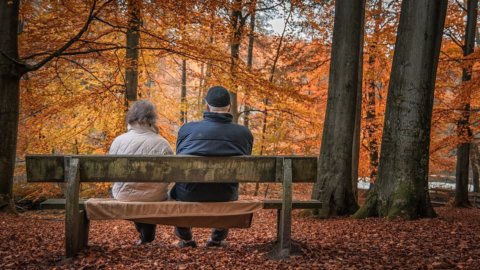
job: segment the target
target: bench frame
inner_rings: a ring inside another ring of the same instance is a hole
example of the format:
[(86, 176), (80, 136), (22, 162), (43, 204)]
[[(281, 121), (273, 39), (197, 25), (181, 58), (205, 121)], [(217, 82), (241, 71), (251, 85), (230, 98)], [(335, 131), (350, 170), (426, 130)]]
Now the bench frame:
[[(127, 159), (129, 166), (134, 162), (152, 160), (146, 157), (130, 156), (68, 156), (34, 155), (27, 157), (27, 175), (29, 182), (66, 182), (65, 223), (65, 248), (67, 257), (74, 257), (77, 253), (88, 245), (89, 225), (85, 210), (80, 209), (79, 196), (81, 182), (100, 182), (125, 181), (106, 177), (102, 178), (94, 175), (90, 166), (97, 164), (96, 159), (105, 165), (117, 162), (116, 157)], [(306, 164), (301, 164), (301, 158), (293, 157), (274, 157), (275, 169), (265, 165), (264, 172), (261, 168), (254, 173), (263, 177), (266, 171), (274, 171), (275, 179), (261, 179), (255, 175), (253, 181), (248, 179), (249, 175), (237, 176), (242, 181), (236, 181), (231, 178), (229, 182), (282, 182), (282, 197), (280, 206), (271, 200), (267, 208), (277, 208), (277, 245), (274, 251), (275, 257), (289, 257), (291, 248), (292, 204), (292, 195), (293, 171), (292, 160), (295, 161), (296, 171), (301, 179), (295, 182), (313, 182), (316, 178), (316, 158), (306, 158)], [(174, 178), (176, 183), (180, 179), (186, 175), (179, 175), (175, 180), (175, 170), (167, 170), (170, 174), (164, 172), (155, 174), (140, 174), (130, 171), (133, 176), (127, 176), (127, 181), (136, 182), (145, 182), (143, 181), (133, 181), (132, 178), (137, 177), (148, 182), (159, 182), (166, 181), (161, 177)], [(205, 173), (201, 182), (221, 182), (228, 181), (227, 178), (233, 175), (218, 169), (204, 168)], [(244, 156), (241, 157), (213, 158), (213, 163), (221, 162), (229, 158), (235, 168), (235, 162), (241, 163), (247, 161), (247, 166), (249, 161), (272, 159), (272, 157)], [(319, 208), (321, 204), (319, 201), (308, 201), (302, 206), (298, 201), (295, 208)], [(170, 162), (174, 166), (178, 166), (178, 159), (187, 158), (180, 156), (163, 156), (166, 163)], [(195, 162), (202, 161), (208, 165), (212, 165), (212, 158), (188, 156)], [(58, 170), (59, 163), (63, 158), (63, 172)], [(88, 181), (83, 181), (80, 177), (82, 173)], [(199, 182), (188, 178), (186, 182)], [(54, 180), (45, 181), (45, 176)], [(84, 163), (82, 169), (82, 158), (86, 159)], [(95, 169), (103, 170), (98, 165)], [(155, 159), (163, 159), (159, 157), (151, 157)], [(168, 161), (173, 158), (174, 162)], [(191, 162), (184, 162), (190, 165)], [(311, 175), (313, 169), (314, 176)]]

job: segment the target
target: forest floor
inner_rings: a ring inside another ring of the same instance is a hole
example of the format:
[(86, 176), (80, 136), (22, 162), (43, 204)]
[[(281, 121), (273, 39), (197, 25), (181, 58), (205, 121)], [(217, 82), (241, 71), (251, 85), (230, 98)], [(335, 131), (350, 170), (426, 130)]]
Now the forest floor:
[(458, 209), (441, 207), (435, 209), (440, 217), (413, 221), (395, 220), (391, 221), (381, 218), (372, 218), (364, 220), (353, 220), (349, 218), (337, 218), (325, 220), (304, 216), (302, 211), (295, 210), (293, 214), (293, 238), (300, 247), (300, 253), (287, 259), (273, 260), (267, 255), (272, 246), (276, 233), (276, 216), (274, 210), (264, 210), (256, 212), (251, 229), (232, 229), (228, 240), (229, 246), (220, 248), (207, 248), (203, 246), (209, 235), (209, 229), (194, 229), (195, 238), (200, 247), (180, 249), (176, 246), (177, 240), (172, 233), (172, 227), (158, 226), (156, 240), (150, 244), (139, 246), (132, 245), (137, 239), (137, 234), (131, 222), (125, 221), (91, 221), (89, 248), (74, 259), (63, 258), (64, 224), (62, 211), (56, 210), (27, 211), (18, 215), (0, 214), (0, 269), (197, 269), (375, 269), (480, 269), (480, 209)]

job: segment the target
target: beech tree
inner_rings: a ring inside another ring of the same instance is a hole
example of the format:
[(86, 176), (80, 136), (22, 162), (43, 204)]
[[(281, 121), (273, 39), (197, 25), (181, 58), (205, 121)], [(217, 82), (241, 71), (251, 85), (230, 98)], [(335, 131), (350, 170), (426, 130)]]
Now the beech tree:
[(353, 142), (354, 138), (355, 122), (359, 74), (363, 16), (365, 8), (365, 1), (356, 1), (336, 0), (335, 5), (335, 16), (328, 91), (328, 97), (318, 169), (317, 183), (314, 188), (313, 196), (325, 202), (318, 215), (325, 217), (331, 215), (347, 215), (352, 214), (359, 208), (354, 196), (352, 184)]
[(18, 45), (18, 37), (20, 0), (13, 0), (11, 1), (0, 1), (0, 112), (0, 125), (2, 129), (0, 133), (0, 209), (9, 209), (14, 211), (14, 207), (12, 195), (13, 177), (16, 156), (17, 136), (19, 112), (20, 90), (20, 80), (25, 73), (36, 71), (55, 58), (60, 56), (83, 36), (88, 29), (91, 23), (103, 7), (111, 1), (105, 1), (97, 8), (97, 1), (92, 1), (91, 7), (83, 25), (74, 36), (56, 50), (52, 52), (39, 53), (38, 55), (47, 55), (36, 63), (28, 63), (19, 58)]
[[(471, 86), (466, 86), (459, 95), (459, 97), (462, 101), (460, 118), (457, 123), (457, 135), (459, 138), (459, 144), (457, 150), (456, 177), (456, 183), (454, 205), (458, 207), (464, 207), (470, 205), (468, 198), (469, 168), (470, 144), (472, 133), (469, 122), (470, 116), (471, 90)], [(478, 0), (467, 0), (467, 19), (464, 38), (464, 45), (462, 46), (464, 58), (473, 53), (474, 52), (478, 4)], [(462, 82), (470, 81), (472, 77), (472, 65), (471, 61), (467, 60), (467, 66), (462, 68)]]
[(447, 7), (447, 0), (432, 1), (428, 0), (404, 0), (402, 4), (387, 100), (387, 106), (382, 139), (379, 169), (377, 181), (368, 194), (364, 205), (355, 213), (354, 217), (361, 218), (372, 216), (385, 216), (389, 218), (401, 217), (407, 219), (412, 219), (424, 217), (432, 217), (436, 215), (430, 203), (428, 191), (428, 175), (430, 130), (436, 73)]

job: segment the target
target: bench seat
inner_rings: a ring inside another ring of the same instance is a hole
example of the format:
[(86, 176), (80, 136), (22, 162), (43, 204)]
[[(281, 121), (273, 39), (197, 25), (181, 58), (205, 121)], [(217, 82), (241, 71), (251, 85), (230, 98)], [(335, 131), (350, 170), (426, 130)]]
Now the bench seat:
[[(66, 198), (56, 198), (54, 199), (48, 199), (40, 203), (40, 210), (55, 209), (65, 209)], [(321, 208), (322, 204), (319, 200), (306, 200), (302, 201), (296, 200), (292, 200), (292, 209), (316, 209)], [(263, 209), (281, 209), (282, 205), (282, 200), (278, 199), (264, 199), (263, 202)], [(85, 200), (80, 198), (79, 203), (79, 208), (83, 210), (84, 208), (84, 204)]]
[(85, 203), (87, 218), (91, 220), (111, 220), (122, 219), (145, 223), (169, 225), (181, 227), (203, 227), (210, 228), (214, 227), (225, 228), (250, 228), (253, 213), (263, 208), (263, 202), (258, 200), (244, 200), (228, 202), (205, 202), (201, 203), (195, 202), (166, 201), (158, 202), (124, 202), (113, 199), (89, 199)]

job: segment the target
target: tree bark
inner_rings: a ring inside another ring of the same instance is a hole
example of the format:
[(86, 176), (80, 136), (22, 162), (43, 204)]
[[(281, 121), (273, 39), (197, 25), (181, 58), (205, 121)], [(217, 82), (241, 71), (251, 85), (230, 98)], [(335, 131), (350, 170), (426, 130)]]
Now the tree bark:
[(412, 219), (426, 217), (432, 217), (436, 215), (430, 203), (428, 191), (428, 174), (430, 131), (436, 73), (448, 0), (403, 0), (388, 93), (386, 113), (382, 141), (378, 178), (375, 186), (371, 189), (363, 206), (355, 213), (354, 217), (361, 218), (372, 216), (384, 216), (390, 218), (400, 217), (406, 219)]
[[(255, 21), (256, 21), (255, 17), (256, 13), (255, 9), (256, 7), (255, 6), (250, 18), (250, 22), (249, 27), (250, 25), (249, 38), (247, 52), (247, 67), (250, 72), (252, 70), (253, 60), (253, 51), (255, 36)], [(245, 92), (246, 98), (245, 97), (244, 115), (244, 126), (248, 128), (249, 128), (249, 118), (250, 114), (249, 109), (250, 111), (249, 100), (249, 93)]]
[(127, 0), (128, 16), (128, 27), (126, 37), (126, 59), (127, 59), (125, 75), (126, 81), (126, 97), (128, 101), (133, 101), (137, 100), (138, 76), (138, 59), (139, 49), (138, 49), (140, 38), (140, 32), (139, 32), (141, 23), (140, 10), (140, 2), (137, 0)]
[(479, 192), (480, 190), (479, 186), (480, 162), (480, 155), (479, 151), (478, 146), (475, 142), (472, 142), (470, 147), (471, 149), (470, 154), (470, 158), (472, 170), (472, 178), (473, 192)]
[(365, 13), (363, 11), (360, 26), (361, 24), (361, 33), (359, 51), (358, 81), (356, 102), (355, 121), (354, 136), (353, 140), (352, 157), (352, 188), (355, 201), (358, 203), (358, 172), (359, 168), (360, 146), (361, 142), (360, 141), (362, 110), (362, 96), (363, 74), (363, 63), (364, 41)]
[[(457, 135), (459, 142), (457, 150), (456, 177), (456, 181), (455, 196), (453, 205), (457, 207), (467, 207), (471, 205), (468, 198), (469, 168), (470, 143), (472, 134), (469, 123), (470, 113), (471, 90), (469, 86), (465, 87), (459, 96), (460, 101), (462, 102), (461, 106), (462, 110), (460, 118), (457, 123)], [(465, 31), (465, 39), (463, 49), (464, 58), (474, 52), (476, 27), (478, 4), (478, 0), (468, 0), (467, 5), (467, 21)], [(472, 65), (470, 60), (466, 60), (470, 64), (462, 69), (462, 82), (471, 81)]]
[(314, 195), (324, 203), (319, 212), (320, 217), (325, 217), (333, 215), (348, 215), (354, 213), (358, 208), (352, 189), (352, 155), (358, 87), (360, 57), (361, 33), (363, 28), (361, 24), (365, 6), (365, 1), (358, 1), (336, 0), (335, 5), (335, 14), (331, 62), (330, 69), (327, 107), (324, 125), (322, 143), (319, 160), (317, 182), (314, 188)]
[[(377, 134), (379, 126), (377, 121), (376, 102), (376, 93), (378, 82), (378, 76), (376, 71), (377, 65), (378, 46), (379, 42), (378, 36), (380, 31), (380, 19), (375, 17), (374, 32), (372, 33), (373, 39), (369, 47), (368, 67), (367, 77), (366, 108), (366, 125), (367, 137), (369, 152), (369, 171), (370, 183), (375, 183), (378, 169), (378, 164), (379, 148)], [(382, 11), (383, 0), (379, 0), (377, 3), (375, 12), (378, 16)]]
[(181, 80), (181, 116), (180, 120), (183, 125), (187, 122), (187, 101), (186, 97), (187, 91), (186, 83), (187, 79), (186, 70), (186, 59), (182, 59), (182, 70), (181, 75), (182, 73)]
[(245, 21), (242, 15), (242, 0), (235, 0), (232, 7), (231, 20), (232, 30), (230, 46), (231, 56), (231, 64), (230, 68), (231, 76), (231, 89), (230, 93), (231, 103), (231, 113), (233, 117), (233, 121), (234, 123), (238, 122), (238, 106), (237, 93), (238, 89), (236, 79), (237, 62), (239, 61), (239, 54), (242, 36), (243, 28)]
[(0, 126), (2, 127), (0, 131), (0, 209), (10, 211), (14, 211), (13, 193), (12, 192), (16, 153), (17, 132), (18, 128), (19, 107), (20, 79), (23, 74), (20, 68), (21, 66), (18, 62), (18, 40), (17, 36), (19, 8), (19, 0), (13, 1), (0, 1), (0, 99)]

